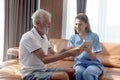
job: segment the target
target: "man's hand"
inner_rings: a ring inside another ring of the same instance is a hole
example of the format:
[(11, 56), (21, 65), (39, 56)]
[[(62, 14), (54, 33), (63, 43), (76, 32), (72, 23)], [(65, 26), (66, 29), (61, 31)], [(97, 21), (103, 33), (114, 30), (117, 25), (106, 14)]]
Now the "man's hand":
[(67, 48), (61, 50), (59, 53), (70, 50), (70, 49), (74, 48), (72, 45), (71, 47), (67, 47)]
[(76, 57), (74, 56), (78, 56), (81, 52), (83, 49), (84, 48), (79, 47), (75, 47), (73, 48), (69, 50), (68, 50), (70, 55)]

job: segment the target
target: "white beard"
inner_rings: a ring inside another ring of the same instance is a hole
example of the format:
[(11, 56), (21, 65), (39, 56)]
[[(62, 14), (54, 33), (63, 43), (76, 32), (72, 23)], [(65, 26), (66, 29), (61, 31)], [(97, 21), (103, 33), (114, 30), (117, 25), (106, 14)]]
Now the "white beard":
[(44, 34), (48, 34), (48, 32), (49, 28), (45, 28), (45, 27), (41, 30), (40, 31)]
[(50, 29), (46, 28), (45, 34), (48, 34), (48, 30)]

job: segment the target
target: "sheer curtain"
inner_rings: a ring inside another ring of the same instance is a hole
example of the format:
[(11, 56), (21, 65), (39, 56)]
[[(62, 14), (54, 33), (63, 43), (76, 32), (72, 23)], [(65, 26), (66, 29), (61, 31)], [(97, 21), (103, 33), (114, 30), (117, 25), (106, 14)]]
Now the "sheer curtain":
[(32, 13), (36, 10), (38, 6), (37, 4), (38, 4), (37, 0), (5, 0), (5, 31), (4, 36), (5, 34), (4, 43), (4, 55), (3, 60), (6, 60), (11, 58), (11, 56), (7, 56), (7, 49), (11, 47), (14, 47), (19, 46), (19, 42), (22, 34), (27, 31), (31, 29), (32, 27), (31, 17)]
[(118, 9), (120, 6), (119, 4), (120, 2), (119, 0), (90, 0), (90, 1), (88, 0), (87, 3), (87, 7), (86, 12), (90, 20), (91, 26), (93, 31), (99, 34), (100, 38), (101, 41), (104, 42), (120, 43), (120, 28), (119, 30), (120, 25), (119, 21), (120, 17), (120, 10)]
[(74, 21), (75, 17), (77, 14), (77, 5), (76, 7), (77, 3), (77, 0), (69, 0), (68, 2), (68, 6), (67, 19), (67, 24), (66, 28), (67, 26), (66, 32), (66, 36), (67, 34), (66, 38), (69, 39), (72, 33), (73, 35), (74, 31)]
[(63, 0), (63, 8), (64, 6), (63, 11), (63, 17), (62, 24), (63, 22), (62, 27), (62, 38), (69, 39), (70, 37), (74, 32), (74, 19), (77, 14), (77, 0)]

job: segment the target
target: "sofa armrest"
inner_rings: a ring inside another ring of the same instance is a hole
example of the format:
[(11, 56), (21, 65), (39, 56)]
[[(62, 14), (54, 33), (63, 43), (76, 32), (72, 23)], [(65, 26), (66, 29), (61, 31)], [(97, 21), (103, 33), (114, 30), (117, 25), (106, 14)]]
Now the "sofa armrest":
[(19, 47), (12, 47), (14, 48), (9, 48), (7, 51), (8, 56), (9, 55), (12, 55), (16, 57), (17, 60), (18, 58), (19, 53), (18, 55), (19, 51)]

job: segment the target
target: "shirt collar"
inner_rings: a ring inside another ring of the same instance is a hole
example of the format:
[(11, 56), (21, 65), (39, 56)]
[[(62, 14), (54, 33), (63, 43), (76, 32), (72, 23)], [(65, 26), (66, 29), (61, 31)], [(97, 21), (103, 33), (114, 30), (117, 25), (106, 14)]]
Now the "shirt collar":
[[(41, 39), (43, 39), (39, 34), (35, 28), (33, 27), (31, 31), (32, 31), (34, 35), (35, 35)], [(43, 36), (44, 38), (44, 35)]]

